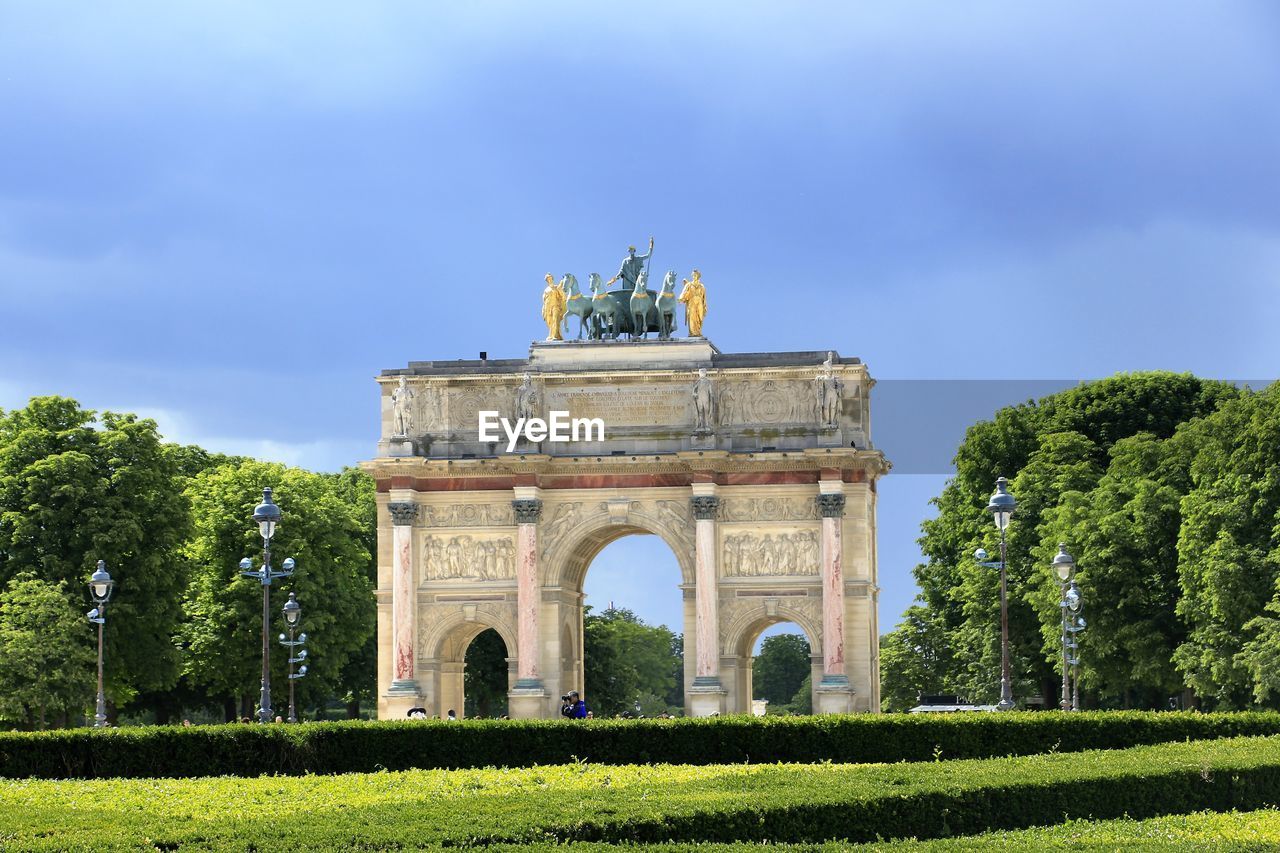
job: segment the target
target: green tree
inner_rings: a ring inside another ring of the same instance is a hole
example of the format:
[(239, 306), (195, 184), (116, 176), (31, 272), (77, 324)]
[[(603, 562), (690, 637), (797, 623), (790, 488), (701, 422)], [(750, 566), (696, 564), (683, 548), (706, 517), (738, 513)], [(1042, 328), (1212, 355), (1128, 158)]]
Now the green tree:
[(50, 721), (65, 718), (91, 704), (95, 685), (96, 655), (91, 643), (92, 627), (71, 602), (64, 581), (50, 582), (39, 579), (32, 573), (21, 573), (10, 579), (0, 598), (0, 720), (25, 727), (45, 728)]
[(779, 634), (766, 638), (762, 644), (760, 652), (754, 659), (752, 667), (753, 698), (766, 700), (770, 703), (780, 705), (790, 703), (801, 684), (811, 671), (810, 647), (804, 636), (796, 634)]
[(1156, 372), (1127, 374), (1073, 388), (1036, 401), (1003, 408), (992, 419), (971, 426), (955, 456), (956, 474), (935, 500), (939, 515), (923, 524), (920, 545), (926, 561), (915, 569), (921, 604), (928, 612), (928, 622), (944, 636), (934, 647), (947, 649), (950, 656), (937, 658), (945, 688), (978, 699), (993, 699), (999, 690), (998, 576), (976, 565), (972, 556), (978, 546), (996, 554), (997, 535), (985, 510), (996, 476), (1007, 476), (1020, 505), (1010, 531), (1009, 560), (1011, 662), (1018, 696), (1051, 690), (1055, 672), (1045, 653), (1040, 600), (1046, 539), (1053, 537), (1057, 504), (1072, 492), (1091, 493), (1108, 466), (1112, 446), (1122, 439), (1145, 432), (1160, 440), (1169, 439), (1181, 424), (1206, 415), (1238, 396), (1235, 387), (1182, 374)]
[[(338, 496), (351, 507), (359, 525), (361, 540), (369, 556), (364, 568), (364, 574), (372, 589), (377, 587), (377, 521), (376, 484), (373, 478), (358, 468), (346, 467), (340, 473), (328, 475)], [(361, 702), (373, 702), (376, 693), (377, 657), (377, 633), (372, 631), (363, 646), (349, 657), (338, 678), (338, 691), (346, 705), (348, 718), (359, 718)], [(486, 715), (505, 713), (506, 697), (505, 675), (501, 687), (501, 711), (484, 711)]]
[(24, 408), (0, 415), (0, 584), (27, 570), (49, 583), (64, 582), (71, 595), (88, 597), (84, 587), (97, 559), (105, 560), (117, 584), (111, 612), (115, 624), (127, 627), (129, 642), (118, 645), (106, 663), (107, 695), (114, 705), (127, 702), (141, 691), (171, 689), (179, 673), (179, 656), (172, 639), (181, 614), (180, 605), (185, 579), (179, 549), (189, 530), (189, 512), (174, 459), (161, 441), (154, 421), (106, 411), (99, 417), (65, 397), (36, 397)]
[(610, 716), (634, 709), (634, 704), (642, 695), (665, 696), (673, 689), (676, 678), (671, 656), (674, 634), (664, 626), (649, 626), (630, 610), (611, 608), (599, 614), (591, 613), (589, 607), (584, 617), (585, 688), (584, 698), (597, 716)]
[(185, 550), (191, 566), (191, 581), (186, 592), (187, 621), (181, 633), (188, 652), (185, 669), (192, 681), (213, 696), (239, 700), (246, 711), (257, 694), (261, 669), (261, 585), (257, 580), (240, 576), (239, 559), (249, 555), (259, 565), (262, 542), (250, 518), (265, 486), (272, 486), (283, 516), (271, 545), (276, 569), (288, 555), (297, 560), (296, 575), (273, 585), (272, 618), (273, 683), (284, 685), (285, 653), (275, 641), (276, 630), (284, 624), (279, 612), (287, 591), (294, 591), (303, 607), (302, 628), (308, 635), (309, 674), (298, 682), (300, 704), (331, 696), (339, 689), (340, 677), (350, 657), (360, 654), (375, 626), (375, 602), (367, 571), (371, 557), (367, 549), (368, 534), (355, 508), (340, 494), (329, 477), (274, 463), (243, 461), (201, 473), (188, 484), (195, 531)]
[(903, 712), (915, 706), (921, 693), (941, 693), (946, 689), (950, 655), (946, 632), (941, 623), (929, 608), (920, 604), (913, 604), (905, 613), (899, 625), (881, 638), (880, 653), (882, 710), (886, 712)]
[(1183, 520), (1178, 543), (1178, 568), (1182, 591), (1177, 610), (1189, 630), (1187, 638), (1178, 648), (1174, 660), (1189, 684), (1207, 704), (1221, 708), (1239, 708), (1253, 701), (1274, 701), (1277, 622), (1280, 606), (1277, 588), (1280, 572), (1280, 382), (1259, 393), (1243, 395), (1188, 429), (1186, 439), (1196, 448), (1191, 467), (1192, 488), (1181, 503)]
[(1186, 442), (1142, 433), (1114, 443), (1109, 466), (1092, 491), (1068, 490), (1052, 513), (1039, 548), (1034, 550), (1037, 580), (1028, 597), (1039, 610), (1045, 656), (1060, 672), (1061, 638), (1060, 583), (1049, 568), (1056, 542), (1066, 542), (1078, 565), (1077, 581), (1088, 607), (1087, 654), (1081, 655), (1081, 683), (1126, 707), (1163, 707), (1167, 697), (1181, 689), (1182, 681), (1172, 662), (1173, 652), (1186, 636), (1175, 611), (1180, 592), (1176, 555), (1181, 520), (1180, 503), (1189, 488), (1189, 455)]
[(480, 633), (469, 645), (464, 655), (464, 678), (465, 716), (497, 717), (507, 713), (508, 691), (508, 653), (504, 642), (496, 630), (489, 629)]

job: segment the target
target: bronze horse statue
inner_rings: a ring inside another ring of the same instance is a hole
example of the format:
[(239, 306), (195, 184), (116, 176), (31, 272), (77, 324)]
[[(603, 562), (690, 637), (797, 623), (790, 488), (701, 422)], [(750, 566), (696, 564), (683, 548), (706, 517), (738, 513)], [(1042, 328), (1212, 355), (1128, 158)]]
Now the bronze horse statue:
[(593, 311), (592, 300), (581, 293), (576, 277), (570, 273), (566, 273), (559, 284), (566, 294), (566, 310), (563, 320), (564, 329), (563, 331), (564, 337), (568, 338), (569, 319), (570, 315), (578, 316), (580, 321), (577, 339), (582, 339), (584, 329)]
[(592, 325), (590, 337), (595, 340), (612, 339), (616, 340), (619, 331), (618, 322), (617, 302), (608, 291), (599, 273), (589, 273), (589, 287), (593, 294), (591, 319)]
[(676, 303), (676, 297), (674, 293), (676, 274), (675, 270), (669, 270), (664, 277), (661, 290), (656, 297), (656, 308), (659, 336), (659, 340), (670, 340), (675, 325)]
[(654, 295), (647, 288), (647, 270), (642, 270), (637, 277), (634, 290), (629, 303), (629, 311), (632, 323), (631, 340), (644, 339), (649, 331), (649, 316), (656, 312)]

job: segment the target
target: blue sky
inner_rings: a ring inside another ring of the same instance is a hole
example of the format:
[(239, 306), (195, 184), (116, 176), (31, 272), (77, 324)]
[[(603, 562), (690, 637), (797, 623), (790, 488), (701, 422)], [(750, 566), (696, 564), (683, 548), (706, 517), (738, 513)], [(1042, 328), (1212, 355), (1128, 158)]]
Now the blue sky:
[[(612, 273), (626, 245), (656, 236), (658, 266), (702, 270), (710, 293), (706, 332), (723, 351), (830, 349), (864, 358), (886, 391), (890, 380), (1044, 380), (1058, 385), (1123, 370), (1165, 368), (1227, 378), (1272, 378), (1280, 361), (1280, 97), (1280, 8), (1271, 3), (581, 3), (39, 3), (0, 5), (0, 406), (20, 405), (31, 393), (69, 393), (89, 406), (152, 414), (171, 438), (328, 469), (369, 457), (375, 448), (377, 371), (418, 359), (522, 355), (538, 332), (538, 296), (546, 270)], [(900, 466), (881, 488), (882, 621), (888, 626), (910, 599), (916, 528), (947, 473), (944, 463)], [(876, 414), (877, 441), (892, 455), (915, 453), (900, 425), (972, 414), (947, 393)], [(660, 596), (608, 569), (612, 548), (591, 577), (591, 591), (662, 621), (679, 606), (674, 588)]]

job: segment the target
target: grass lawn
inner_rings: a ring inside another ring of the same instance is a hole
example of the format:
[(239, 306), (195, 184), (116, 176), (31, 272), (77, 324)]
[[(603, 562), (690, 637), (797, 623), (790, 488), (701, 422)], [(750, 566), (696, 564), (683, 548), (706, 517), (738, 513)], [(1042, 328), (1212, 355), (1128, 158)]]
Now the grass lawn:
[[(587, 764), (521, 769), (432, 770), (327, 776), (111, 780), (0, 780), (0, 849), (174, 849), (258, 850), (337, 848), (389, 849), (510, 842), (621, 841), (730, 841), (767, 839), (783, 842), (818, 842), (828, 839), (957, 835), (1091, 817), (1145, 816), (1202, 809), (1253, 808), (1280, 800), (1280, 736), (1169, 744), (1131, 749), (997, 759), (868, 765), (599, 766)], [(1277, 831), (1273, 812), (1254, 812), (1256, 816), (1171, 818), (1160, 821), (1080, 824), (987, 837), (984, 841), (1035, 847), (1109, 831), (1158, 841), (1162, 832), (1196, 832), (1190, 821), (1210, 835), (1215, 820), (1227, 827), (1254, 820), (1239, 833)], [(1131, 846), (1102, 834), (1097, 843)]]

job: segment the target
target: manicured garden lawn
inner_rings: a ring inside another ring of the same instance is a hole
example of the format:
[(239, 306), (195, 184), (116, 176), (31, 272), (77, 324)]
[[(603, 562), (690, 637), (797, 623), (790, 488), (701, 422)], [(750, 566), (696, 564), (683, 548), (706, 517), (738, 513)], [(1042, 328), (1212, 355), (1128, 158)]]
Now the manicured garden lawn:
[[(996, 829), (1060, 823), (1074, 817), (1139, 817), (1203, 809), (1256, 808), (1280, 801), (1280, 737), (1259, 737), (1000, 759), (865, 765), (567, 765), (518, 769), (430, 770), (327, 776), (106, 780), (0, 780), (0, 849), (236, 849), (395, 848), (494, 842), (636, 841), (673, 842), (768, 840), (788, 842), (973, 834)], [(1072, 825), (986, 839), (1035, 847), (1093, 828)], [(1135, 823), (1114, 825), (1114, 831), (1131, 833), (1172, 831)], [(1260, 812), (1254, 829), (1273, 833), (1276, 824), (1270, 812)], [(1210, 826), (1215, 816), (1198, 818)]]

